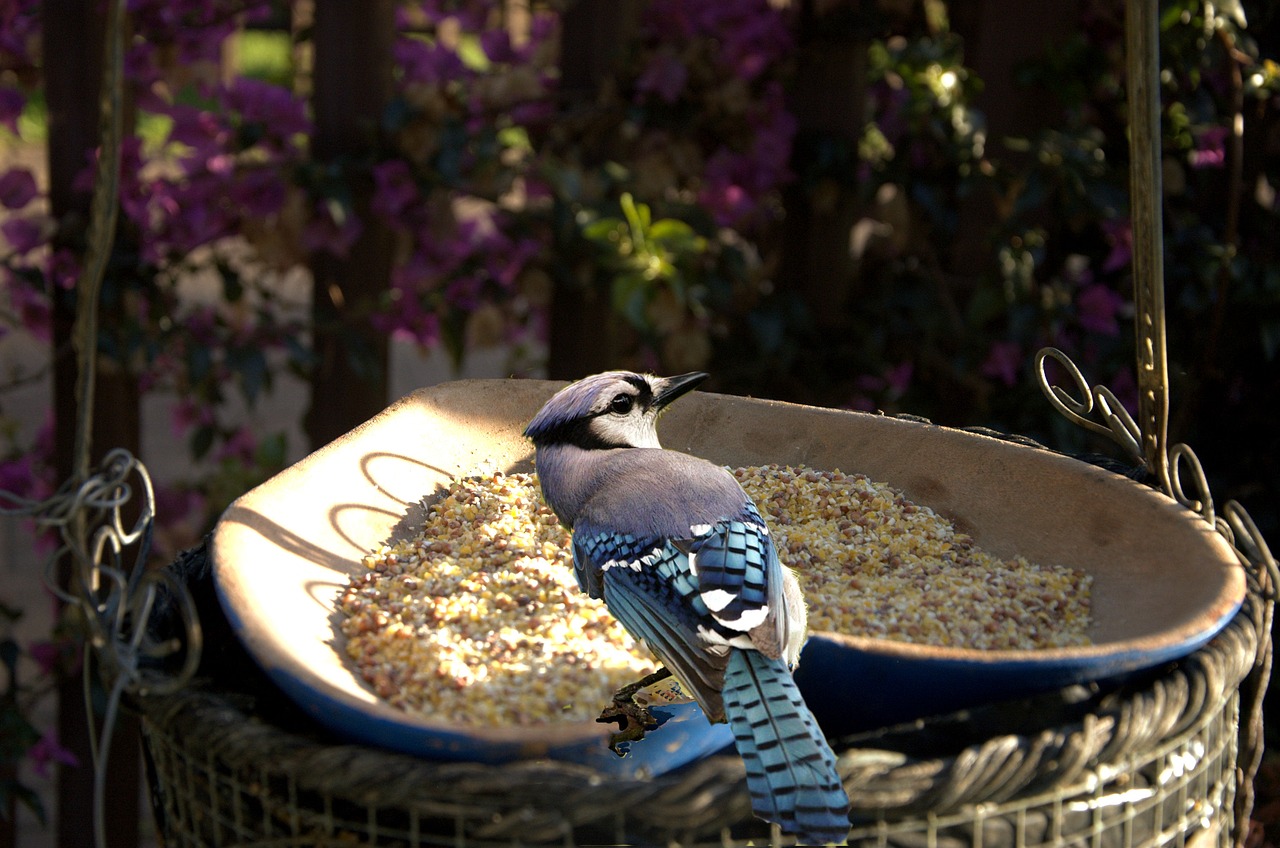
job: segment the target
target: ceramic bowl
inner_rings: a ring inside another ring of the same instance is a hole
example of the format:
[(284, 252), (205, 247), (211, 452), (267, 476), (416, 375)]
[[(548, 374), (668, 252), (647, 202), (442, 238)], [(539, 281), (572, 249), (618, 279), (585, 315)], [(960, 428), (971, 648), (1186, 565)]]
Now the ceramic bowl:
[[(811, 633), (797, 672), (797, 681), (827, 733), (846, 733), (1147, 669), (1192, 652), (1225, 626), (1244, 600), (1245, 577), (1229, 545), (1199, 517), (1146, 486), (1055, 453), (953, 429), (886, 417), (697, 392), (672, 406), (658, 428), (664, 445), (731, 466), (778, 463), (865, 473), (949, 518), (990, 553), (1085, 569), (1093, 578), (1090, 646), (1017, 652), (925, 646), (835, 633)], [(378, 697), (345, 662), (335, 600), (350, 575), (361, 572), (363, 554), (412, 527), (421, 501), (461, 474), (532, 469), (532, 447), (519, 433), (561, 382), (470, 379), (419, 390), (240, 498), (223, 515), (214, 532), (212, 550), (216, 587), (227, 616), (248, 650), (282, 689), (326, 726), (348, 738), (428, 757), (495, 762), (542, 757), (577, 762), (617, 775), (659, 774), (731, 745), (727, 725), (709, 725), (694, 704), (664, 709), (662, 726), (621, 759), (606, 750), (607, 726), (585, 721), (537, 728), (468, 728), (405, 714)]]

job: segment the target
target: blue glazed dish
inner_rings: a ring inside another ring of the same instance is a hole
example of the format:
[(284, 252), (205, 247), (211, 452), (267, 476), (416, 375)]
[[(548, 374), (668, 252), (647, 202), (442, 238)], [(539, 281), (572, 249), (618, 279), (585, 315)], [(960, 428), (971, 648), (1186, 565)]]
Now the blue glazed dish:
[[(775, 463), (865, 473), (940, 513), (992, 554), (1084, 569), (1092, 580), (1091, 646), (1033, 651), (985, 651), (917, 645), (835, 633), (812, 633), (796, 675), (805, 698), (829, 734), (840, 735), (1148, 669), (1189, 654), (1214, 636), (1239, 609), (1245, 594), (1244, 574), (1230, 547), (1204, 520), (1148, 487), (1058, 454), (947, 428), (871, 415), (696, 392), (675, 405), (659, 425), (664, 445), (731, 466)], [(521, 727), (468, 727), (405, 713), (378, 697), (349, 666), (334, 604), (351, 576), (363, 571), (362, 557), (380, 544), (410, 535), (425, 501), (457, 475), (532, 469), (532, 449), (519, 433), (560, 382), (475, 379), (422, 389), (238, 499), (222, 516), (211, 540), (214, 577), (223, 611), (247, 650), (289, 697), (341, 738), (429, 758), (494, 763), (543, 758), (576, 763), (608, 775), (642, 778), (681, 768), (732, 745), (727, 725), (710, 725), (694, 703), (653, 708), (662, 725), (619, 758), (607, 749), (609, 725), (583, 722)]]

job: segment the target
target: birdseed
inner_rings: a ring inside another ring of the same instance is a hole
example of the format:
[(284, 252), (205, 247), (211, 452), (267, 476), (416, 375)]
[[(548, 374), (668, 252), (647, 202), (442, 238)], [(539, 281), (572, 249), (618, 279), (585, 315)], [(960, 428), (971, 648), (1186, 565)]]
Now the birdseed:
[[(604, 605), (580, 592), (573, 574), (570, 537), (541, 499), (535, 474), (498, 474), (456, 479), (428, 508), (424, 526), (413, 538), (380, 547), (364, 558), (365, 572), (352, 577), (337, 601), (348, 654), (360, 675), (379, 695), (407, 712), (467, 725), (525, 725), (594, 719), (616, 690), (655, 669), (655, 659), (612, 616)], [(859, 475), (766, 465), (732, 470), (767, 519), (782, 562), (795, 568), (809, 604), (809, 628), (933, 645), (1026, 650), (1088, 644), (1090, 577), (1079, 570), (990, 556), (930, 508), (911, 503), (897, 490)]]

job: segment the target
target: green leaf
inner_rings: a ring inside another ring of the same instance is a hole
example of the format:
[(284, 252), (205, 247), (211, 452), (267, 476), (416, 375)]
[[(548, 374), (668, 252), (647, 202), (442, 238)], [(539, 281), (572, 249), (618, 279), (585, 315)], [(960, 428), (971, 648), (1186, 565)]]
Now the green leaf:
[(683, 244), (691, 243), (697, 239), (697, 234), (689, 224), (682, 220), (670, 218), (664, 218), (653, 224), (649, 231), (649, 238), (656, 242)]
[(582, 228), (583, 236), (591, 241), (613, 243), (617, 242), (617, 234), (624, 223), (618, 218), (603, 218), (594, 221)]

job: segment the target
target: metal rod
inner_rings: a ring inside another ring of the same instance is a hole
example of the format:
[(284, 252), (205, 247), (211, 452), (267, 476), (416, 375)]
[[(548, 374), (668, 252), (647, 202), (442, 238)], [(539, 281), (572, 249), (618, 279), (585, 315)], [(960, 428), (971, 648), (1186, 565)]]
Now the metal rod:
[(1133, 274), (1139, 398), (1138, 423), (1141, 431), (1143, 452), (1148, 469), (1168, 491), (1168, 374), (1166, 348), (1163, 272), (1159, 36), (1158, 0), (1128, 0), (1126, 7), (1126, 60), (1130, 139), (1130, 194)]

